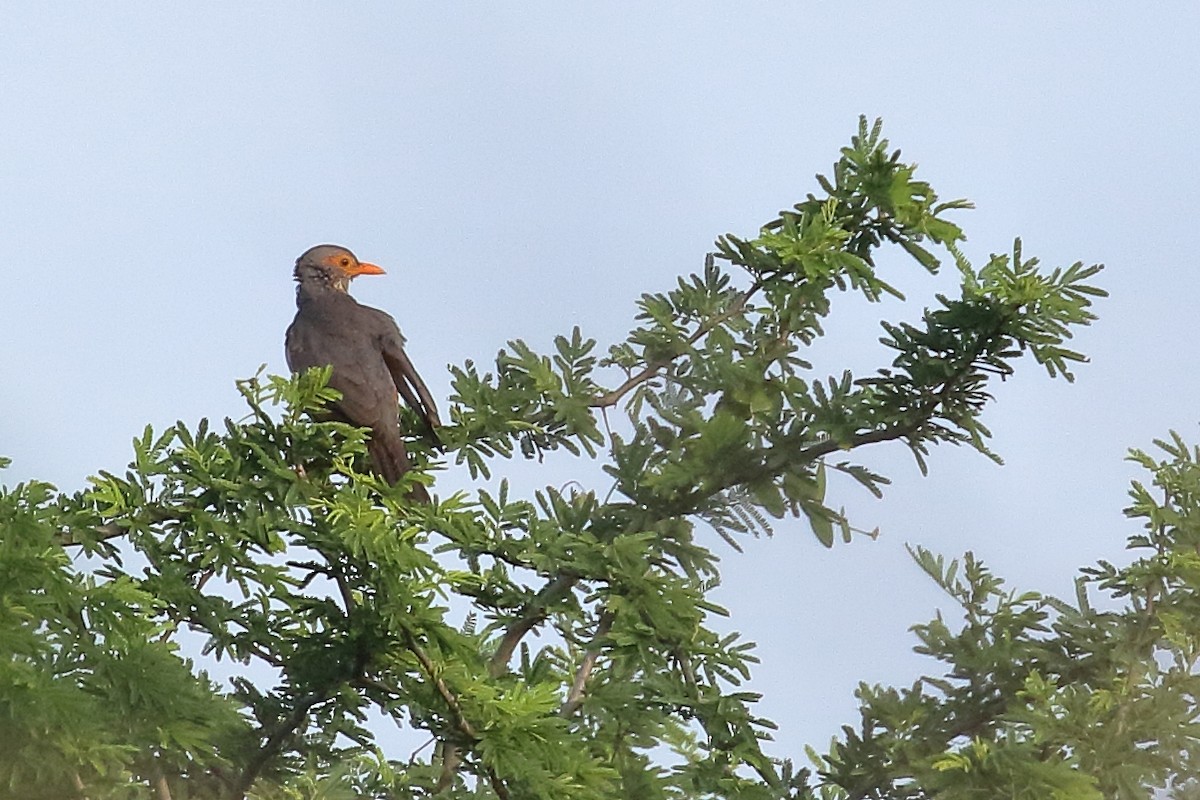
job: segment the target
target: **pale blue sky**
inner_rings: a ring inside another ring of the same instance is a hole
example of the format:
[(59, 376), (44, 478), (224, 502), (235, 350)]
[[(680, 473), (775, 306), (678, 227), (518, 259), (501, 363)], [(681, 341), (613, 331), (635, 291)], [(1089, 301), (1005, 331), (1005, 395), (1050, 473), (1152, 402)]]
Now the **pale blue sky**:
[[(637, 294), (670, 288), (677, 274), (698, 269), (714, 237), (725, 232), (747, 234), (814, 188), (813, 173), (827, 170), (863, 115), (884, 117), (886, 134), (946, 198), (969, 196), (979, 209), (962, 215), (972, 258), (1008, 249), (1015, 234), (1049, 265), (1105, 261), (1100, 322), (1077, 341), (1093, 358), (1074, 386), (1048, 380), (1032, 362), (996, 391), (1000, 403), (987, 415), (1004, 468), (967, 451), (937, 450), (926, 480), (898, 448), (879, 447), (868, 459), (897, 481), (880, 503), (844, 483), (832, 487), (860, 527), (882, 526), (884, 537), (826, 551), (794, 520), (737, 556), (715, 538), (727, 576), (717, 598), (733, 611), (731, 626), (759, 643), (761, 712), (782, 725), (773, 754), (797, 756), (853, 719), (852, 687), (860, 680), (909, 684), (922, 668), (906, 628), (948, 606), (902, 551), (906, 541), (954, 555), (970, 548), (1019, 586), (1068, 593), (1074, 569), (1097, 558), (1123, 559), (1126, 451), (1174, 428), (1197, 441), (1194, 234), (1200, 176), (1193, 135), (1200, 96), (1200, 12), (1194, 4), (947, 3), (621, 4), (584, 8), (557, 3), (493, 4), (9, 4), (0, 36), (0, 249), (3, 253), (0, 452), (15, 459), (4, 481), (42, 478), (73, 490), (99, 469), (121, 469), (142, 426), (243, 413), (232, 383), (264, 363), (282, 373), (282, 333), (294, 313), (290, 265), (312, 243), (337, 241), (389, 269), (389, 276), (355, 284), (358, 298), (393, 312), (410, 338), (412, 357), (439, 399), (447, 395), (446, 363), (489, 362), (506, 339), (521, 336), (540, 348), (576, 323), (606, 346), (629, 329)], [(876, 309), (845, 302), (819, 361), (866, 371), (881, 364)], [(882, 311), (911, 319), (947, 282), (908, 268), (888, 274), (911, 298)], [(521, 466), (523, 480), (562, 483), (571, 471), (542, 475)], [(466, 485), (466, 475), (446, 474), (440, 489)]]

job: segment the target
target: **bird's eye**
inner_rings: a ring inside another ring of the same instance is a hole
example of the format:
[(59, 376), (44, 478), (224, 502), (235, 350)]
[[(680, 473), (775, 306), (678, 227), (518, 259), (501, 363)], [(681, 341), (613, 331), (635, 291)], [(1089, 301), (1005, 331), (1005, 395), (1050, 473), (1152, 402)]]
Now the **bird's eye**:
[(340, 262), (341, 266), (346, 267), (350, 265), (350, 261), (349, 258), (343, 257)]

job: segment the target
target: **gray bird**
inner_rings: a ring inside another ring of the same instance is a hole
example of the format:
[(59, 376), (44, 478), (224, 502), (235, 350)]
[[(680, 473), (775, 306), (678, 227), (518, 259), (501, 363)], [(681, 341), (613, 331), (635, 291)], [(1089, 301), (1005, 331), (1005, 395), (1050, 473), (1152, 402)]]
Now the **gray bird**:
[[(330, 409), (336, 419), (371, 430), (367, 445), (372, 471), (394, 486), (411, 467), (398, 416), (398, 397), (402, 397), (433, 432), (440, 424), (432, 397), (404, 351), (405, 340), (393, 318), (381, 310), (361, 305), (347, 293), (351, 280), (360, 275), (383, 275), (385, 270), (373, 264), (361, 262), (345, 247), (325, 244), (312, 247), (297, 259), (294, 274), (297, 285), (297, 313), (286, 334), (287, 365), (295, 373), (316, 366), (333, 366), (329, 385), (340, 392), (343, 398)], [(425, 487), (417, 483), (410, 492), (411, 499), (423, 502), (430, 501)]]

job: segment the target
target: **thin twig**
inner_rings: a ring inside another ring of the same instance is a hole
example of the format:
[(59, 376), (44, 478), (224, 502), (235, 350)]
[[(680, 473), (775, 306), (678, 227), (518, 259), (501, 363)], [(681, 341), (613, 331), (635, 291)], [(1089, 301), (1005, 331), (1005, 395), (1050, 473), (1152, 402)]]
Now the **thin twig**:
[[(198, 592), (202, 589), (207, 582), (215, 573), (215, 569), (211, 568), (204, 571), (196, 583), (194, 590)], [(178, 622), (174, 622), (159, 638), (159, 642), (166, 642), (178, 629)]]
[(440, 794), (448, 790), (453, 786), (455, 777), (462, 761), (461, 756), (461, 747), (448, 741), (443, 743), (441, 750), (441, 756), (442, 768), (437, 782), (434, 788), (434, 794)]
[(298, 703), (289, 715), (278, 723), (274, 730), (245, 767), (234, 786), (236, 797), (244, 797), (270, 759), (280, 751), (286, 741), (304, 721), (310, 709), (319, 703), (327, 700), (332, 693), (332, 687), (322, 692), (312, 692)]
[[(411, 632), (405, 628), (404, 633), (406, 647), (416, 656), (424, 671), (452, 712), (456, 728), (472, 742), (478, 741), (479, 737), (474, 728), (464, 715), (460, 702), (441, 677), (432, 661)], [(445, 790), (452, 783), (454, 774), (461, 762), (461, 752), (459, 746), (447, 741), (443, 750), (443, 770), (436, 788), (438, 792)], [(485, 770), (492, 788), (501, 800), (509, 800), (510, 796), (507, 787), (491, 767), (485, 766)]]
[(156, 761), (151, 764), (151, 778), (157, 800), (172, 800), (172, 796), (170, 790), (169, 785), (164, 774)]
[(83, 782), (81, 777), (78, 772), (72, 772), (72, 782), (76, 790), (79, 794), (81, 800), (89, 800), (86, 790), (86, 786)]
[[(625, 394), (637, 386), (651, 379), (672, 362), (675, 358), (662, 358), (651, 362), (640, 372), (632, 376), (615, 389), (592, 400), (588, 406), (596, 408), (605, 408), (616, 405)], [(693, 345), (711, 331), (731, 318), (743, 312), (750, 298), (762, 288), (761, 282), (756, 281), (751, 287), (736, 298), (726, 310), (701, 325), (686, 341), (687, 346)]]
[(410, 754), (409, 763), (412, 764), (416, 762), (416, 760), (420, 753), (432, 744), (436, 743), (438, 740), (436, 736), (431, 738)]
[[(128, 534), (128, 529), (120, 527), (115, 523), (107, 523), (94, 527), (86, 536), (86, 541), (103, 541)], [(55, 537), (63, 547), (82, 546), (85, 542), (84, 537), (77, 537), (74, 531), (67, 530), (56, 533)]]
[(424, 649), (409, 630), (404, 630), (405, 645), (417, 658), (426, 674), (450, 709), (454, 717), (455, 726), (471, 741), (477, 741), (479, 737), (470, 723), (465, 717), (458, 699), (450, 689), (441, 676), (437, 672), (436, 667)]
[[(85, 542), (104, 541), (109, 539), (127, 535), (130, 531), (113, 521), (93, 527), (85, 534), (79, 535), (73, 530), (61, 530), (56, 533), (55, 537), (63, 547), (74, 546), (82, 546)], [(181, 521), (177, 512), (172, 512), (158, 505), (146, 505), (142, 510), (145, 516), (152, 525), (172, 520)]]
[(587, 681), (598, 659), (600, 652), (600, 644), (599, 640), (607, 634), (611, 628), (614, 620), (614, 615), (610, 610), (606, 610), (601, 614), (592, 643), (588, 648), (578, 670), (575, 675), (572, 685), (565, 700), (559, 710), (559, 715), (563, 717), (570, 717), (582, 706)]
[(345, 613), (348, 619), (355, 612), (357, 605), (354, 600), (353, 594), (351, 589), (347, 583), (346, 577), (341, 569), (334, 571), (335, 582), (337, 586), (345, 608)]
[(551, 580), (530, 600), (521, 616), (510, 624), (489, 664), (489, 671), (493, 678), (503, 674), (513, 653), (521, 640), (536, 624), (545, 619), (547, 607), (568, 592), (580, 580), (580, 576), (565, 572)]

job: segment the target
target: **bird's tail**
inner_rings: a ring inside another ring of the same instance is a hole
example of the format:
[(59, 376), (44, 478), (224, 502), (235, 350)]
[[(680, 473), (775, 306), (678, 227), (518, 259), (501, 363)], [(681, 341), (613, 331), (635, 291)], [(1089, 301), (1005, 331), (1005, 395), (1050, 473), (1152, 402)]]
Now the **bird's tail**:
[[(404, 443), (398, 431), (375, 430), (367, 441), (367, 448), (373, 472), (382, 478), (391, 485), (396, 485), (411, 468), (411, 463)], [(424, 485), (415, 482), (409, 490), (408, 497), (411, 501), (426, 503), (430, 502), (430, 497)]]

